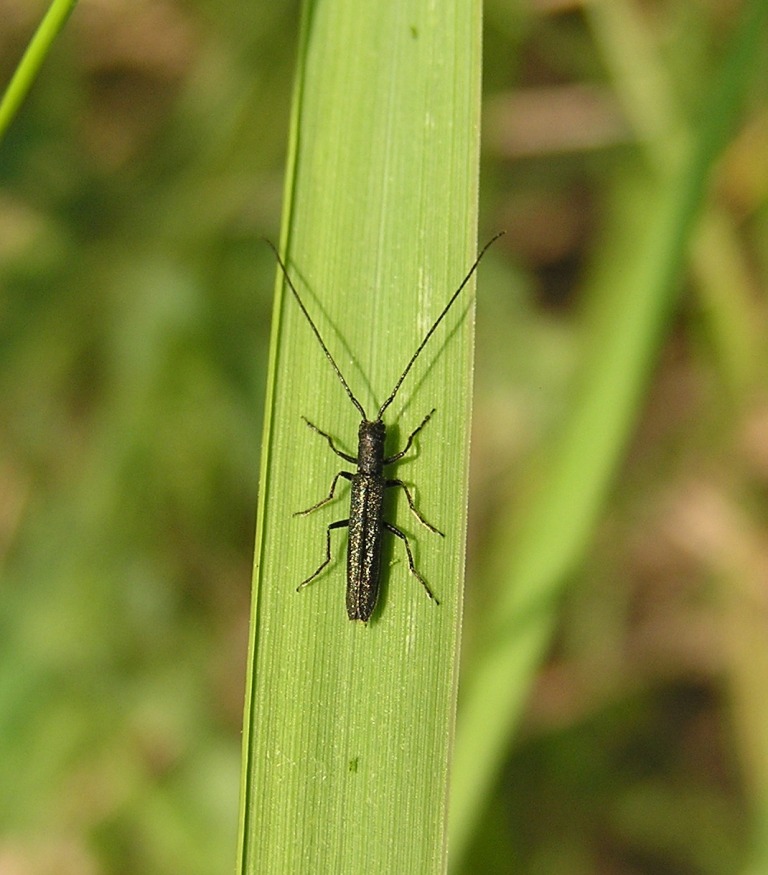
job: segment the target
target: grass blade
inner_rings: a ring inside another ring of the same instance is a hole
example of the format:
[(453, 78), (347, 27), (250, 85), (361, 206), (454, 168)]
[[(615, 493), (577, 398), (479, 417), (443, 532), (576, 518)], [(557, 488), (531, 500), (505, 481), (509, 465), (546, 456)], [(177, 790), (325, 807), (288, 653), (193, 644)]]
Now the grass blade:
[(22, 58), (0, 102), (0, 140), (4, 136), (5, 132), (18, 111), (34, 81), (56, 37), (63, 27), (76, 4), (77, 0), (53, 0)]
[[(308, 517), (291, 517), (325, 495), (340, 460), (302, 422), (303, 415), (334, 435), (346, 452), (354, 452), (359, 418), (298, 309), (278, 278), (263, 453), (254, 583), (250, 674), (247, 694), (239, 872), (443, 872), (448, 765), (452, 738), (464, 553), (472, 342), (472, 288), (436, 333), (387, 414), (389, 452), (394, 452), (433, 406), (438, 411), (418, 439), (412, 461), (403, 460), (395, 475), (414, 485), (418, 507), (447, 537), (441, 540), (415, 523), (402, 496), (394, 497), (386, 515), (412, 537), (417, 563), (442, 603), (437, 607), (409, 574), (400, 543), (384, 543), (383, 599), (369, 626), (348, 622), (344, 608), (343, 536), (333, 538), (335, 562), (317, 581), (297, 595), (294, 588), (321, 562), (327, 523), (347, 516), (347, 494)], [(281, 248), (293, 277), (328, 346), (370, 416), (385, 399), (420, 340), (475, 258), (476, 238), (480, 63), (480, 4), (474, 0), (372, 4), (333, 0), (304, 6)]]
[(654, 195), (646, 188), (643, 218), (654, 217), (642, 229), (625, 212), (621, 242), (607, 248), (615, 258), (594, 281), (602, 293), (587, 347), (591, 353), (584, 366), (580, 390), (557, 442), (540, 460), (541, 485), (518, 532), (501, 531), (498, 549), (487, 573), (504, 582), (483, 640), (488, 644), (469, 669), (462, 695), (452, 787), (451, 830), (452, 863), (459, 865), (481, 815), (537, 667), (543, 655), (556, 620), (557, 599), (569, 574), (585, 549), (629, 436), (664, 325), (677, 295), (677, 281), (713, 166), (750, 84), (766, 16), (765, 1), (747, 3), (724, 64), (704, 95), (701, 127), (681, 159), (669, 162), (667, 175), (656, 183)]

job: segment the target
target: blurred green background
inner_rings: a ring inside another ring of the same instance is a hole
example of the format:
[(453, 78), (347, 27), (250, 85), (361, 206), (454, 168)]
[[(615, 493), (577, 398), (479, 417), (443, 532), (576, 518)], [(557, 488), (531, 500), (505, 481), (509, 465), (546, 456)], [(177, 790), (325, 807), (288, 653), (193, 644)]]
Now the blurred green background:
[[(81, 0), (0, 151), (0, 874), (229, 872), (234, 864), (252, 544), (274, 260), (259, 238), (278, 234), (299, 3), (193, 0)], [(693, 247), (684, 293), (669, 323), (632, 441), (584, 561), (569, 580), (556, 636), (466, 862), (467, 871), (623, 875), (744, 872), (768, 830), (768, 404), (765, 343), (768, 258), (768, 74), (754, 92), (714, 179), (705, 238)], [(494, 583), (481, 575), (484, 553), (509, 514), (520, 514), (518, 487), (537, 448), (558, 431), (596, 310), (591, 280), (612, 257), (617, 203), (631, 202), (642, 225), (644, 172), (665, 162), (665, 148), (692, 123), (740, 4), (724, 0), (618, 3), (614, 19), (565, 0), (518, 3), (486, 2), (484, 143), (480, 240), (507, 229), (480, 278), (467, 623), (467, 660), (483, 635), (483, 609)], [(0, 83), (6, 84), (45, 8), (43, 3), (0, 0)]]

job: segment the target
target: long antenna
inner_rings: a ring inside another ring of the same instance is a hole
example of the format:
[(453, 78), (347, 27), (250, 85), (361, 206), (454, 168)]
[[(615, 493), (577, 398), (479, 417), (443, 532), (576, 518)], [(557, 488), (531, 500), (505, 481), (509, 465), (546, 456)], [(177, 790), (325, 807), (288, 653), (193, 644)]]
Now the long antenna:
[[(400, 387), (416, 360), (437, 328), (476, 270), (479, 264), (489, 247), (497, 240), (507, 232), (501, 231), (488, 241), (480, 252), (471, 268), (434, 323), (409, 361), (389, 396), (379, 409), (376, 419), (380, 421), (384, 412), (394, 399)], [(347, 386), (349, 394), (351, 393)]]
[(310, 325), (326, 357), (330, 363), (342, 384), (347, 394), (352, 402), (358, 410), (364, 420), (368, 419), (366, 412), (355, 396), (330, 352), (326, 346), (321, 336), (319, 331), (307, 310), (288, 273), (287, 269), (280, 256), (275, 246), (269, 240), (265, 240), (272, 249), (276, 257), (277, 261), (288, 284), (302, 311)]

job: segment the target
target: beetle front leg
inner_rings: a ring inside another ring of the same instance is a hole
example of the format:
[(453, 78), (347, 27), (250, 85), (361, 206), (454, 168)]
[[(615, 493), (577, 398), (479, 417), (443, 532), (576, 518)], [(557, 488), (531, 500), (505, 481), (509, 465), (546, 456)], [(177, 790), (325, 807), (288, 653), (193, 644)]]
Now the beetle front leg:
[(302, 417), (307, 425), (311, 429), (326, 439), (330, 447), (335, 454), (352, 464), (357, 465), (358, 459), (340, 450), (334, 444), (332, 436), (320, 429), (305, 417)]
[(434, 407), (425, 417), (421, 423), (409, 436), (404, 448), (399, 452), (394, 455), (383, 460), (383, 465), (388, 465), (402, 458), (407, 453), (411, 446), (414, 438), (424, 427), (436, 411)]

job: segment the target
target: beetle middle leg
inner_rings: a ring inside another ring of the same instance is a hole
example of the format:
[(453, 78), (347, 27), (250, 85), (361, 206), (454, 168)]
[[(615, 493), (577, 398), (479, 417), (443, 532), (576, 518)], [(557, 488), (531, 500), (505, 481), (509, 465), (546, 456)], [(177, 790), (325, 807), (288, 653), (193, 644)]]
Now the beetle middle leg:
[(419, 580), (429, 597), (437, 604), (439, 604), (438, 600), (434, 595), (426, 581), (416, 568), (413, 556), (407, 536), (403, 532), (393, 525), (383, 521), (384, 528), (403, 541), (406, 551), (410, 572)]
[(342, 477), (350, 481), (353, 479), (353, 474), (342, 470), (336, 474), (332, 481), (330, 490), (328, 495), (307, 509), (293, 513), (293, 516), (299, 516), (308, 514), (333, 500), (337, 481)]
[(328, 525), (326, 532), (326, 557), (319, 567), (307, 578), (297, 586), (297, 592), (304, 588), (318, 576), (321, 572), (331, 561), (331, 531), (338, 528), (347, 527), (349, 524), (349, 519), (345, 519), (334, 522)]
[(444, 533), (435, 527), (427, 521), (416, 507), (410, 491), (407, 485), (402, 481), (398, 479), (390, 479), (385, 481), (386, 488), (393, 487), (400, 487), (404, 490), (410, 509), (414, 515), (426, 528), (444, 538)]

